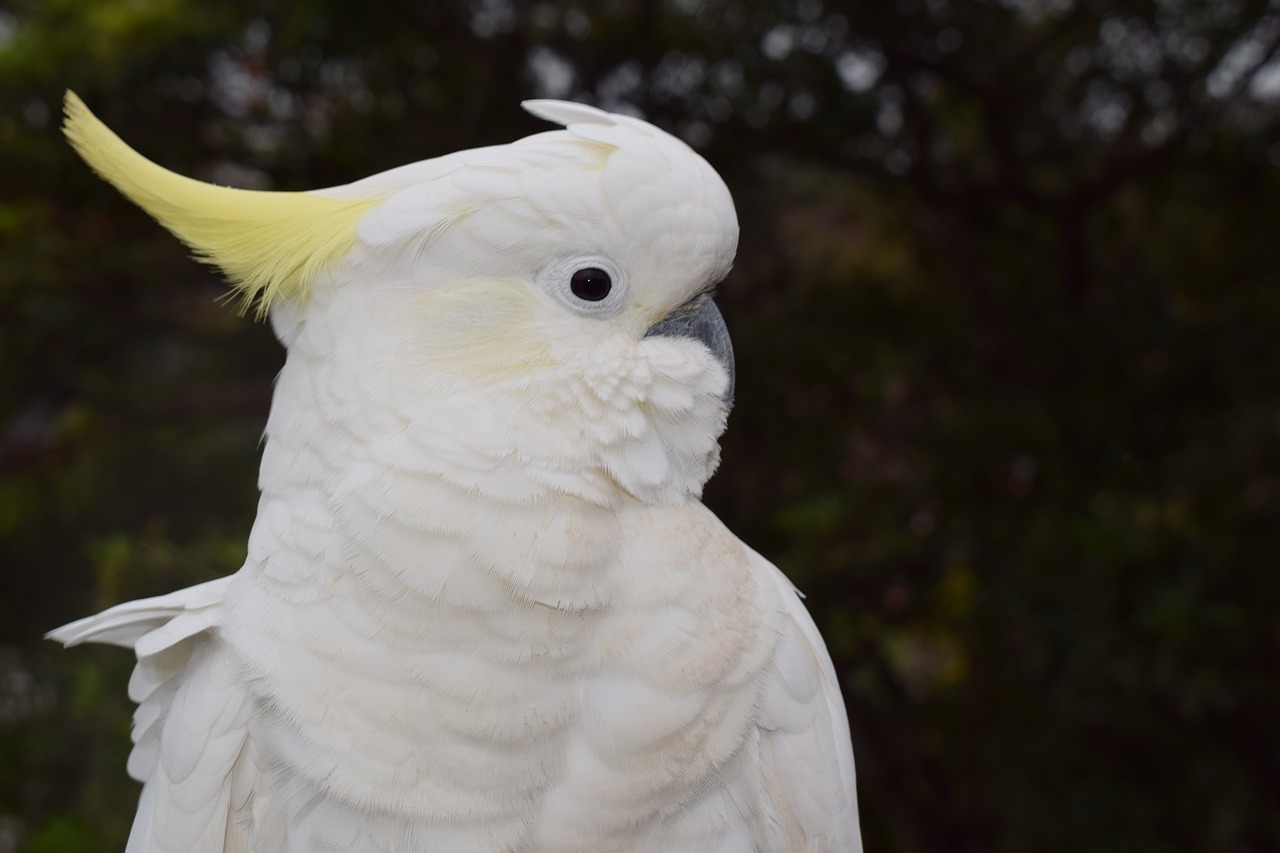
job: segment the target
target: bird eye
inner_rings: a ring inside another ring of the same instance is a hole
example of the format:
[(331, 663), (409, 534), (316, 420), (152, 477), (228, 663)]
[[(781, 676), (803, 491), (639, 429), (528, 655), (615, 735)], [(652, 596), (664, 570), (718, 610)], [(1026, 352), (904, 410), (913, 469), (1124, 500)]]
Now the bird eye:
[(597, 302), (606, 298), (612, 290), (612, 280), (609, 274), (600, 268), (590, 267), (577, 270), (572, 275), (570, 284), (572, 293), (578, 298), (586, 301)]

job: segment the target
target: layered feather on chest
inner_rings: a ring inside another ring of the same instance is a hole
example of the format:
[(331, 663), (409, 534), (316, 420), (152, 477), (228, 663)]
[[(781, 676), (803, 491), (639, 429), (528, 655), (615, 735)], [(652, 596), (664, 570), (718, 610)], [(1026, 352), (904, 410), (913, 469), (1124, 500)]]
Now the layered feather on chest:
[[(662, 538), (700, 514), (633, 506), (616, 513), (588, 505), (550, 508), (536, 503), (496, 506), (423, 475), (398, 474), (385, 490), (335, 494), (328, 509), (313, 508), (313, 535), (328, 527), (319, 549), (295, 544), (278, 546), (258, 572), (243, 574), (231, 594), (233, 616), (222, 632), (250, 674), (249, 685), (263, 709), (255, 736), (270, 763), (347, 804), (374, 803), (408, 821), (482, 826), (501, 847), (529, 836), (531, 822), (569, 833), (574, 825), (603, 839), (627, 827), (693, 805), (749, 742), (762, 665), (772, 655), (774, 638), (747, 635), (761, 620), (760, 593), (744, 562), (713, 553), (737, 545), (713, 535), (679, 558), (663, 553)], [(284, 563), (307, 568), (316, 582), (300, 586)], [(291, 514), (264, 505), (264, 518)]]

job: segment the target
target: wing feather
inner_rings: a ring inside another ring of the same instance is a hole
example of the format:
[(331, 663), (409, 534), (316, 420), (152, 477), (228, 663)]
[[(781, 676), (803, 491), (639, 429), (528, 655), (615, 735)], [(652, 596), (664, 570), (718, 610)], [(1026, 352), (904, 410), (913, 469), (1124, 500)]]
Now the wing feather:
[(777, 594), (776, 627), (778, 638), (759, 715), (761, 764), (774, 811), (771, 821), (790, 850), (861, 852), (852, 746), (848, 722), (833, 663), (818, 630), (791, 582), (775, 567), (756, 554), (760, 570)]
[(217, 635), (231, 578), (224, 578), (167, 595), (123, 604), (53, 631), (48, 636), (70, 646), (88, 641), (133, 647), (139, 660), (128, 685), (130, 698), (139, 703), (134, 720), (134, 748), (127, 763), (130, 775), (144, 784), (127, 849), (128, 853), (222, 853), (226, 850), (248, 850), (251, 845), (251, 826), (248, 816), (255, 794), (264, 790), (264, 775), (253, 755), (248, 729), (253, 706), (240, 677), (239, 665)]
[(226, 577), (164, 595), (120, 604), (98, 614), (77, 620), (48, 633), (46, 637), (57, 641), (68, 647), (87, 642), (102, 643), (132, 648), (142, 636), (165, 625), (172, 619), (185, 611), (202, 609), (219, 605), (231, 578)]

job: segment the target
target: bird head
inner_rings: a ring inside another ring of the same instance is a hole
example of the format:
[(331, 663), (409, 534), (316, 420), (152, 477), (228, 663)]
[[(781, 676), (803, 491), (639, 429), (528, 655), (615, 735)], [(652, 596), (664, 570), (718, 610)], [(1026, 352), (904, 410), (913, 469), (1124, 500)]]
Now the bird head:
[(319, 423), (346, 422), (356, 456), (361, 442), (424, 434), (445, 455), (486, 460), (496, 468), (521, 470), (543, 487), (603, 500), (612, 484), (646, 502), (676, 502), (698, 494), (718, 463), (718, 443), (733, 396), (733, 357), (726, 329), (710, 295), (732, 263), (739, 231), (731, 197), (717, 173), (684, 143), (643, 121), (568, 102), (530, 101), (525, 108), (565, 129), (410, 164), (344, 186), (309, 192), (262, 192), (215, 186), (171, 173), (131, 150), (68, 92), (66, 134), (91, 167), (227, 276), (247, 307), (269, 316), (289, 355), (276, 390), (269, 439)]

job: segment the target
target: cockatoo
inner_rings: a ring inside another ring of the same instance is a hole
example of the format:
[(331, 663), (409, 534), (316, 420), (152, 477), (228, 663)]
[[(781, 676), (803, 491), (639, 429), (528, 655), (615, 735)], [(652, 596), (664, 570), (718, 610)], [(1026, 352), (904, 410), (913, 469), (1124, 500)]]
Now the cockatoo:
[(68, 92), (65, 133), (88, 165), (229, 277), (246, 302), (268, 317), (288, 353), (274, 391), (260, 473), (260, 501), (244, 565), (236, 574), (163, 596), (123, 604), (51, 632), (62, 643), (104, 642), (133, 649), (138, 659), (128, 690), (137, 705), (128, 774), (144, 783), (128, 851), (860, 851), (850, 731), (832, 663), (813, 622), (786, 577), (727, 530), (698, 498), (715, 467), (733, 391), (731, 344), (710, 292), (731, 266), (739, 233), (733, 202), (719, 175), (687, 145), (646, 122), (578, 104), (537, 99), (523, 107), (565, 129), (411, 164), (336, 188), (307, 192), (258, 192), (214, 186), (171, 173), (134, 152)]

